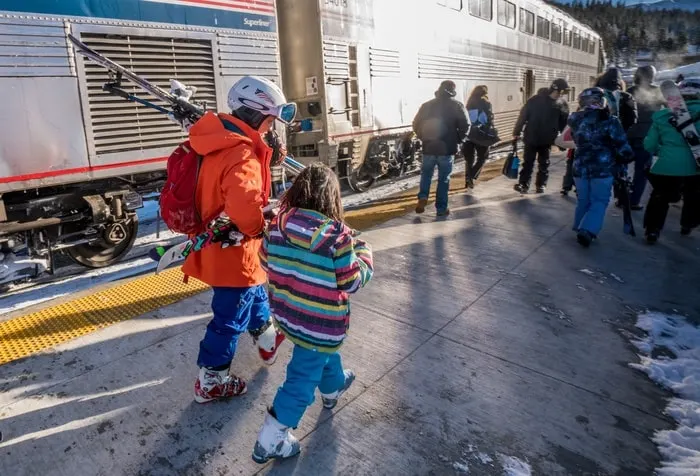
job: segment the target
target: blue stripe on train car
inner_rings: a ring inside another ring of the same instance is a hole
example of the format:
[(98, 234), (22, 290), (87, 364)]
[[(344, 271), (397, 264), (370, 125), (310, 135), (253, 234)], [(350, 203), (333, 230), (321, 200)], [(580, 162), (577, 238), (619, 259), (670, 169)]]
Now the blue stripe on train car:
[(270, 32), (275, 31), (275, 21), (274, 12), (253, 12), (231, 11), (224, 8), (215, 8), (205, 7), (206, 3), (195, 0), (171, 0), (172, 4), (166, 0), (3, 0), (0, 4), (0, 10), (26, 13), (73, 16), (164, 23)]

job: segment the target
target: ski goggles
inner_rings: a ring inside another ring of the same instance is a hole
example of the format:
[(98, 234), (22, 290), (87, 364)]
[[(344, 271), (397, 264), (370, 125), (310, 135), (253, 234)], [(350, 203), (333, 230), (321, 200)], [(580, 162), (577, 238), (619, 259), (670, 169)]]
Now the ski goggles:
[(292, 122), (296, 115), (297, 111), (297, 105), (294, 103), (287, 103), (276, 107), (272, 109), (271, 114), (272, 115), (282, 122), (288, 125)]

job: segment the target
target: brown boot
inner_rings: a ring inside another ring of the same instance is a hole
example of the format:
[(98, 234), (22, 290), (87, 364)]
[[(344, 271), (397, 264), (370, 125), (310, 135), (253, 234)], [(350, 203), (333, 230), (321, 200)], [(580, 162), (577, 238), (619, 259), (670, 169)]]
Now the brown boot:
[(415, 209), (416, 214), (420, 214), (424, 213), (428, 200), (426, 199), (419, 199), (417, 205)]

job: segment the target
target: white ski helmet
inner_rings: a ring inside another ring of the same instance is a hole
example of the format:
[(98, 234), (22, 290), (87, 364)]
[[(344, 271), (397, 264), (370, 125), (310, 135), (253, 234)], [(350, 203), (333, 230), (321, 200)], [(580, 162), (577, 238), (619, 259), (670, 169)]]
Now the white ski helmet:
[(231, 87), (228, 94), (228, 105), (231, 111), (235, 111), (244, 116), (242, 119), (251, 119), (256, 123), (261, 117), (272, 116), (286, 124), (290, 124), (296, 115), (297, 108), (296, 104), (287, 102), (283, 92), (278, 86), (268, 79), (257, 76), (244, 76)]

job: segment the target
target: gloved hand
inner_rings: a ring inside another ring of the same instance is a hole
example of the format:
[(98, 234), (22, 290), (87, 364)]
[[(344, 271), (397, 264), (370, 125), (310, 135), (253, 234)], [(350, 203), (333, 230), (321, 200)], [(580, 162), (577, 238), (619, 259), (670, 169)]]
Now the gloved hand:
[(189, 130), (194, 124), (195, 123), (188, 118), (189, 117), (184, 117), (179, 119), (175, 117), (174, 113), (169, 113), (168, 115), (168, 119), (177, 124), (186, 132), (189, 132)]

